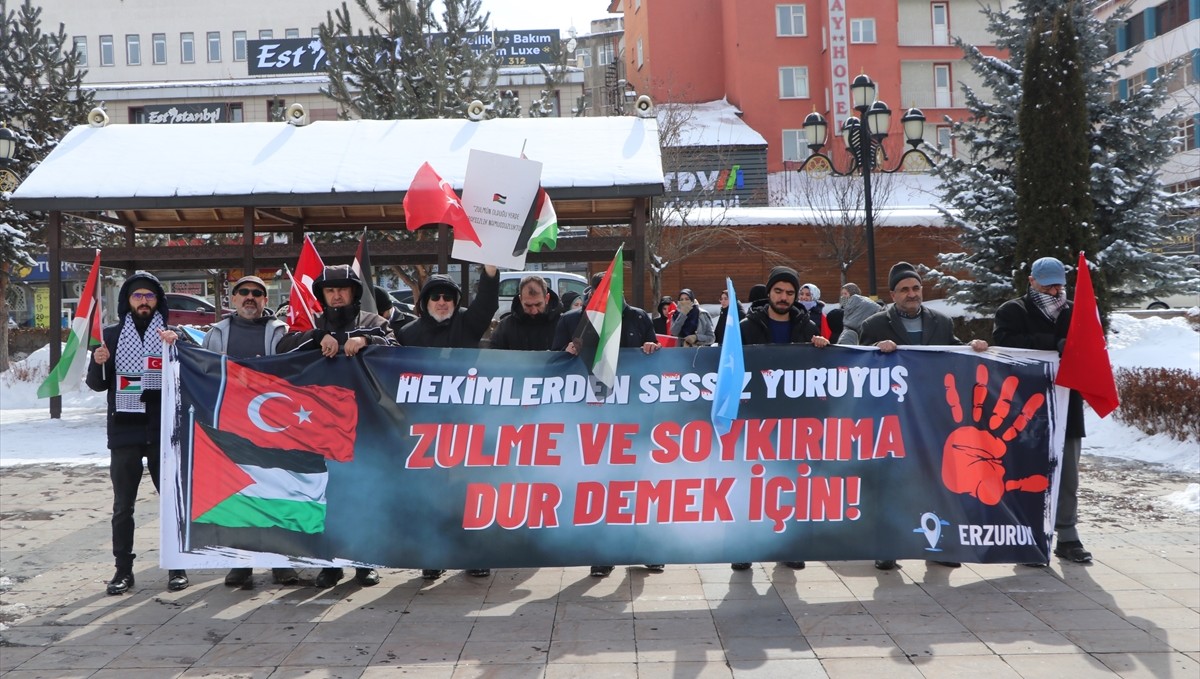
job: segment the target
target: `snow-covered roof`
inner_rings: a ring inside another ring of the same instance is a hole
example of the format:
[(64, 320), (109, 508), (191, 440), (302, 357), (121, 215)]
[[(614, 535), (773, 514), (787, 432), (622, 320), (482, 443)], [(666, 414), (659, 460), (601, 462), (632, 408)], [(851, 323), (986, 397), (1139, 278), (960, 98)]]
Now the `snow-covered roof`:
[(499, 119), (477, 122), (465, 120), (320, 121), (301, 127), (280, 123), (80, 126), (74, 129), (13, 193), (13, 204), (20, 209), (88, 210), (157, 207), (372, 204), (401, 201), (417, 169), (426, 161), (454, 188), (461, 189), (471, 148), (516, 156), (521, 153), (543, 163), (541, 182), (553, 198), (628, 197), (660, 195), (664, 187), (656, 120), (631, 117), (583, 118)]
[(678, 116), (684, 121), (680, 128), (678, 140), (668, 140), (672, 145), (683, 146), (736, 146), (759, 145), (765, 146), (767, 142), (764, 137), (744, 122), (739, 115), (741, 111), (726, 100), (722, 100), (693, 104), (668, 103), (659, 106), (658, 115), (660, 126), (667, 127), (671, 118)]

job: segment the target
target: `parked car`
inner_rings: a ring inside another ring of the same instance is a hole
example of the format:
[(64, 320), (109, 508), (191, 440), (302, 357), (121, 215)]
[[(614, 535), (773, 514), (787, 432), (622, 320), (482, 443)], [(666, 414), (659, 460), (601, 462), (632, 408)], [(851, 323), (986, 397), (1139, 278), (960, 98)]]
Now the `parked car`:
[(166, 303), (169, 310), (169, 322), (174, 325), (210, 325), (226, 315), (234, 312), (234, 309), (224, 308), (218, 317), (216, 307), (206, 299), (197, 296), (180, 293), (165, 293)]

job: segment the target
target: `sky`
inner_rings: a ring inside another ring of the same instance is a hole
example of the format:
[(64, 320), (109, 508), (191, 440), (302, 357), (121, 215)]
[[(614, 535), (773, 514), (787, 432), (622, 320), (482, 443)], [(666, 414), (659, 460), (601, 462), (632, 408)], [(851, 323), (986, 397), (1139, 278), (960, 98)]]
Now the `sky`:
[(562, 37), (567, 38), (567, 29), (574, 25), (580, 35), (590, 32), (590, 21), (615, 16), (607, 13), (608, 0), (483, 0), (483, 10), (490, 12), (493, 25), (500, 30), (556, 28), (562, 32)]
[[(105, 441), (104, 394), (92, 392), (84, 386), (64, 395), (63, 418), (56, 420), (48, 419), (48, 402), (36, 399), (36, 388), (48, 371), (48, 348), (44, 348), (0, 374), (0, 467), (48, 463), (102, 466), (107, 464), (109, 456)], [(1114, 314), (1109, 342), (1110, 355), (1114, 367), (1155, 367), (1178, 368), (1200, 371), (1200, 345), (1197, 341), (1197, 333), (1184, 318), (1163, 319), (1154, 317), (1139, 319), (1123, 314)], [(1149, 436), (1110, 417), (1102, 420), (1085, 407), (1087, 436), (1083, 442), (1083, 455), (1098, 458), (1117, 458), (1158, 464), (1164, 470), (1199, 474), (1200, 464), (1195, 442), (1181, 442), (1164, 435)], [(1165, 501), (1193, 512), (1200, 512), (1200, 483), (1181, 484)], [(929, 305), (953, 314), (955, 309), (938, 300)]]

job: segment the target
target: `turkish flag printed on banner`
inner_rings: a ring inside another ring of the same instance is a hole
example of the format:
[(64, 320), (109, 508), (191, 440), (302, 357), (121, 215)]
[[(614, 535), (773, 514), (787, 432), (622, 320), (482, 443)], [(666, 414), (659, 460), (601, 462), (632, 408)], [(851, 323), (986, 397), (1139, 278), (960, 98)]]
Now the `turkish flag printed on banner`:
[(1076, 390), (1101, 418), (1105, 417), (1119, 406), (1119, 398), (1087, 262), (1082, 251), (1079, 257), (1075, 297), (1068, 331), (1055, 384)]
[(454, 228), (454, 236), (472, 241), (478, 246), (482, 246), (481, 241), (472, 226), (460, 199), (453, 189), (426, 161), (416, 173), (403, 200), (407, 230), (414, 231), (428, 224), (447, 224)]
[(358, 410), (354, 391), (345, 387), (316, 385), (297, 386), (284, 379), (254, 370), (229, 359), (224, 359), (226, 376), (218, 409), (217, 429), (241, 436), (259, 447), (313, 452), (338, 462), (352, 461), (356, 432)]
[(312, 291), (312, 282), (323, 273), (324, 267), (322, 259), (308, 236), (306, 234), (300, 256), (293, 274), (287, 318), (289, 330), (296, 332), (314, 329), (313, 316), (322, 312), (322, 308)]

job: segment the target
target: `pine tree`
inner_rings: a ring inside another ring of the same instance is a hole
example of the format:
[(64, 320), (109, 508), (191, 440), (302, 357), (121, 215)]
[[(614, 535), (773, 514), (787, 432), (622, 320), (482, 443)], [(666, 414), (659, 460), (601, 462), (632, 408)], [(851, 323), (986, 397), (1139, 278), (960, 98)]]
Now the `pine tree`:
[[(0, 121), (18, 135), (15, 163), (11, 170), (19, 179), (25, 177), (50, 153), (73, 126), (84, 123), (93, 105), (93, 92), (81, 88), (85, 71), (80, 69), (78, 55), (69, 48), (64, 27), (60, 25), (55, 33), (43, 33), (41, 27), (41, 9), (27, 0), (17, 9), (8, 10), (7, 0), (0, 0), (0, 82), (4, 89), (0, 96)], [(46, 213), (17, 211), (10, 207), (8, 192), (0, 193), (0, 370), (7, 369), (7, 293), (12, 267), (33, 265), (35, 256), (45, 253)], [(69, 245), (84, 244), (76, 240)]]
[[(1129, 13), (1123, 9), (1103, 23), (1082, 4), (1065, 0), (1020, 0), (1009, 10), (983, 9), (998, 47), (1008, 51), (1008, 59), (993, 58), (958, 40), (968, 63), (982, 80), (986, 93), (963, 87), (971, 119), (952, 125), (952, 135), (966, 155), (959, 159), (941, 152), (935, 172), (942, 181), (945, 220), (961, 229), (965, 252), (941, 255), (942, 269), (931, 274), (953, 299), (978, 312), (991, 313), (1011, 295), (1030, 263), (1018, 260), (1016, 196), (1013, 171), (1021, 145), (1016, 116), (1023, 97), (1022, 78), (1031, 23), (1028, 19), (1067, 7), (1075, 20), (1086, 101), (1094, 250), (1087, 251), (1089, 261), (1106, 275), (1111, 305), (1116, 306), (1200, 284), (1200, 272), (1186, 258), (1157, 254), (1155, 249), (1179, 236), (1195, 232), (1199, 216), (1183, 208), (1195, 202), (1195, 194), (1170, 194), (1162, 191), (1157, 172), (1174, 151), (1172, 140), (1181, 116), (1178, 110), (1158, 113), (1168, 105), (1165, 87), (1170, 73), (1121, 99), (1111, 96), (1121, 68), (1131, 63), (1133, 50), (1118, 58), (1110, 56), (1110, 40)], [(1043, 133), (1037, 143), (1054, 147), (1059, 141)], [(1077, 254), (1065, 260), (1073, 265)]]

